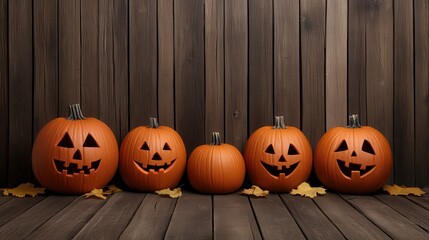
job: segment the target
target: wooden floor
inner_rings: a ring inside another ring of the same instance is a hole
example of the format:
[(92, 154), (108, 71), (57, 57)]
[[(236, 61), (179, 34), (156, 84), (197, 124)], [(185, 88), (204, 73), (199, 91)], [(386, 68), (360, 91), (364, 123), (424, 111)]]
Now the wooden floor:
[(311, 199), (283, 194), (270, 194), (268, 198), (251, 198), (237, 194), (223, 195), (201, 195), (186, 190), (180, 199), (163, 198), (157, 195), (128, 192), (117, 193), (105, 200), (97, 199), (86, 199), (80, 196), (62, 196), (54, 195), (25, 198), (0, 197), (0, 239), (178, 239), (354, 239), (429, 239), (429, 196), (419, 197), (393, 197), (382, 193), (371, 196), (361, 196), (339, 195), (332, 193)]

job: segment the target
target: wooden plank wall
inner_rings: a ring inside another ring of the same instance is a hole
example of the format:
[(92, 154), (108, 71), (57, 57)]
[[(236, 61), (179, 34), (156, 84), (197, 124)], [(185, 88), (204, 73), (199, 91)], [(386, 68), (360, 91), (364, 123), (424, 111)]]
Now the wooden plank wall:
[(39, 0), (0, 0), (0, 186), (12, 186), (32, 179), (30, 158), (33, 140), (42, 126), (56, 116), (67, 116), (67, 105), (80, 102), (85, 115), (100, 118), (110, 126), (120, 142), (129, 130), (137, 126), (147, 124), (150, 116), (157, 116), (161, 124), (173, 127), (182, 135), (189, 153), (198, 145), (208, 142), (211, 131), (220, 131), (224, 140), (243, 150), (246, 139), (256, 128), (272, 124), (274, 115), (285, 115), (287, 124), (301, 128), (308, 137), (313, 147), (326, 130), (339, 125), (345, 125), (348, 113), (360, 113), (362, 123), (378, 128), (389, 139), (394, 155), (394, 170), (391, 181), (399, 184), (429, 186), (429, 7), (428, 0), (223, 0)]

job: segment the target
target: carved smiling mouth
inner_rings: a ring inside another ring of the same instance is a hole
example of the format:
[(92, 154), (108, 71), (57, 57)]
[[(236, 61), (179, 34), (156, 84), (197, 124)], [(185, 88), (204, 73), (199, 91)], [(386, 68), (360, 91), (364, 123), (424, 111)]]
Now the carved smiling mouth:
[(95, 161), (91, 163), (91, 166), (87, 166), (85, 165), (80, 169), (78, 168), (78, 164), (74, 163), (69, 163), (69, 165), (65, 167), (65, 161), (54, 159), (54, 161), (57, 172), (69, 175), (77, 174), (81, 174), (82, 173), (86, 175), (88, 175), (93, 172), (94, 172), (98, 169), (101, 159)]
[(278, 177), (281, 175), (287, 176), (291, 174), (296, 168), (298, 166), (299, 162), (297, 162), (289, 166), (289, 169), (288, 167), (284, 165), (280, 167), (281, 166), (276, 166), (270, 165), (266, 163), (261, 161), (262, 164), (267, 171), (272, 175)]
[(144, 165), (141, 163), (137, 161), (134, 161), (136, 165), (144, 171), (147, 172), (153, 172), (151, 173), (160, 172), (164, 172), (166, 171), (175, 163), (176, 159), (175, 159), (170, 162), (166, 163), (165, 163), (162, 165), (150, 165), (148, 164)]
[(358, 173), (360, 177), (363, 177), (375, 167), (375, 165), (367, 165), (363, 170), (362, 168), (362, 164), (352, 163), (347, 164), (350, 166), (346, 166), (346, 162), (338, 159), (337, 162), (340, 169), (343, 174), (349, 178), (351, 178), (353, 172), (354, 172)]

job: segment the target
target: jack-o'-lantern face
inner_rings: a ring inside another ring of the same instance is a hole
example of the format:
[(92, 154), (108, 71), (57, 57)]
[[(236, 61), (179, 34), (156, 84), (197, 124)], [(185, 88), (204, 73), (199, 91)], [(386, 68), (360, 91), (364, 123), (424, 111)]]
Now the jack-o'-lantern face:
[(264, 156), (261, 161), (262, 166), (266, 169), (268, 173), (275, 177), (280, 177), (284, 178), (290, 175), (297, 167), (302, 160), (302, 156), (293, 144), (289, 143), (286, 149), (278, 149), (276, 154), (276, 149), (274, 149), (273, 144), (269, 144), (267, 148), (266, 148), (264, 152)]
[(158, 144), (153, 144), (152, 149), (146, 141), (145, 141), (139, 150), (141, 151), (140, 155), (139, 160), (135, 160), (135, 164), (143, 171), (148, 174), (161, 173), (169, 171), (170, 167), (172, 168), (177, 158), (176, 152), (172, 150), (169, 144), (165, 142), (161, 148)]
[(358, 143), (358, 146), (361, 145), (361, 147), (349, 149), (349, 147), (346, 140), (343, 140), (334, 152), (334, 156), (337, 160), (338, 167), (342, 174), (347, 178), (358, 178), (363, 177), (370, 173), (374, 168), (376, 164), (375, 161), (375, 157), (376, 155), (372, 146), (368, 140), (363, 140), (363, 143)]

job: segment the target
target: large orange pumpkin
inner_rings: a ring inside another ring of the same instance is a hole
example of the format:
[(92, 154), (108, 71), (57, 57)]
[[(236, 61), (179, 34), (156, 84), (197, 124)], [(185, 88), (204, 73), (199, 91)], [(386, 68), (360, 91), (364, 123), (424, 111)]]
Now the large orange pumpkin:
[(134, 190), (144, 192), (151, 192), (162, 189), (175, 187), (181, 179), (186, 167), (186, 150), (183, 141), (178, 133), (170, 127), (164, 126), (160, 126), (157, 122), (156, 118), (150, 118), (150, 125), (137, 127), (128, 133), (121, 144), (119, 167), (121, 176), (126, 184)]
[(388, 179), (392, 169), (392, 156), (390, 146), (386, 138), (377, 130), (368, 126), (360, 126), (358, 115), (349, 115), (349, 125), (346, 127), (335, 127), (326, 132), (319, 141), (315, 150), (314, 163), (315, 172), (320, 181), (328, 188), (342, 193), (361, 194), (371, 193), (379, 189), (385, 184)]
[(36, 138), (33, 146), (32, 157), (32, 168), (35, 176), (41, 185), (55, 192), (67, 194), (80, 194), (88, 192), (95, 188), (102, 188), (111, 180), (116, 171), (118, 163), (118, 145), (115, 136), (108, 126), (99, 120), (92, 118), (85, 118), (82, 113), (79, 104), (70, 105), (70, 116), (68, 119), (64, 118), (57, 118), (49, 122), (41, 129)]
[(283, 116), (275, 116), (275, 127), (269, 126), (262, 127), (258, 129), (251, 135), (246, 144), (244, 157), (249, 180), (254, 184), (264, 189), (275, 192), (289, 192), (303, 182), (307, 180), (311, 172), (312, 166), (312, 151), (309, 142), (303, 133), (297, 128), (290, 126), (285, 126)]
[(239, 150), (230, 144), (221, 143), (219, 131), (212, 134), (212, 143), (207, 145), (202, 145), (193, 150), (188, 160), (187, 173), (190, 184), (196, 190), (203, 193), (216, 194), (227, 194), (238, 190), (242, 186), (245, 175), (245, 167), (244, 160)]

